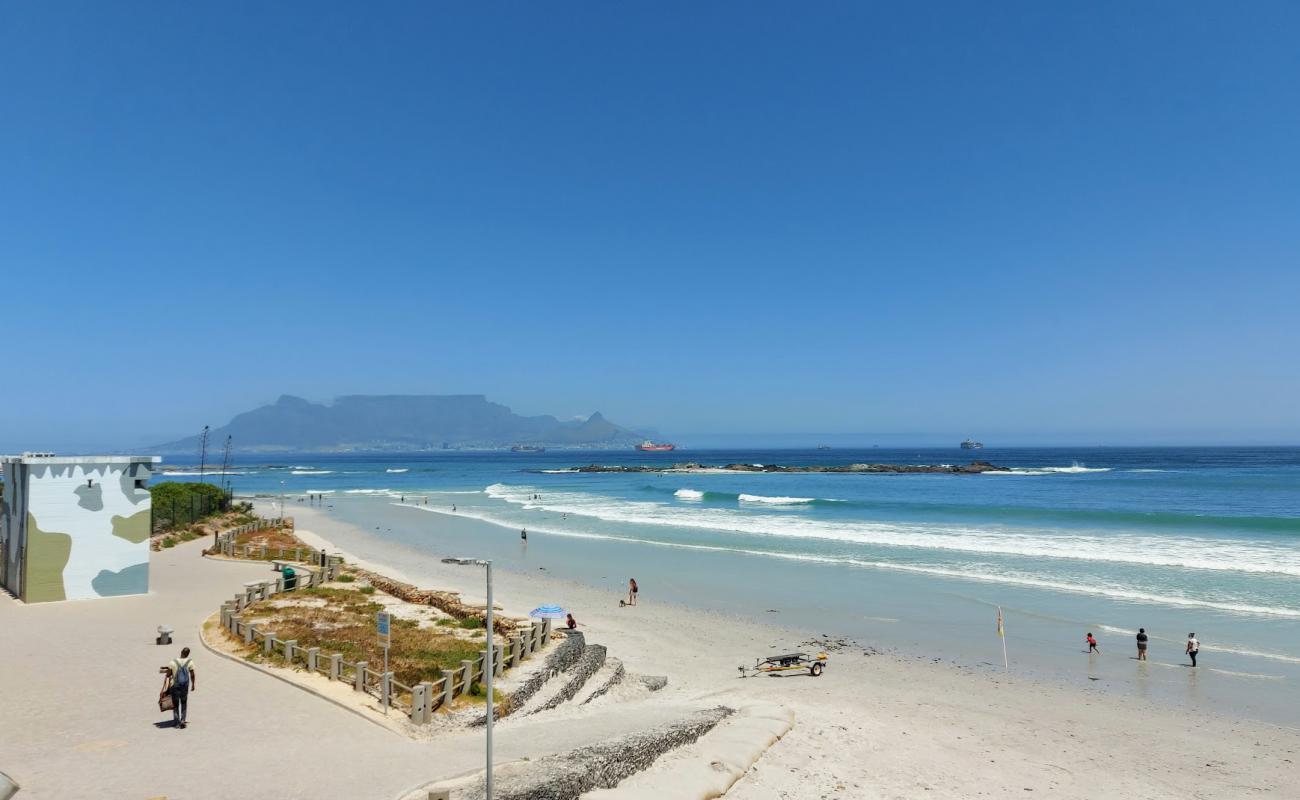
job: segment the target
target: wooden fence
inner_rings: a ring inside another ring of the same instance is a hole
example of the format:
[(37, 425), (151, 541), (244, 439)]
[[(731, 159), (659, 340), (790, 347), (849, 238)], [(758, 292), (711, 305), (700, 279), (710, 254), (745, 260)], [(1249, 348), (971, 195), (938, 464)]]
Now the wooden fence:
[[(473, 685), (483, 681), (487, 650), (481, 651), (475, 659), (462, 661), (457, 669), (443, 670), (440, 680), (410, 686), (395, 680), (392, 672), (373, 669), (367, 661), (348, 662), (339, 653), (322, 654), (319, 648), (303, 648), (294, 640), (285, 640), (242, 619), (242, 612), (253, 604), (277, 594), (320, 585), (338, 577), (342, 561), (336, 556), (328, 557), (325, 565), (319, 565), (319, 552), (308, 548), (279, 548), (284, 559), (311, 564), (312, 568), (299, 571), (287, 586), (285, 576), (246, 583), (243, 591), (223, 603), (220, 624), (232, 635), (250, 646), (258, 646), (265, 655), (281, 655), (287, 665), (302, 664), (307, 671), (350, 684), (354, 690), (366, 693), (406, 714), (416, 724), (432, 722), (432, 713), (470, 690)], [(520, 629), (502, 645), (493, 645), (494, 677), (499, 677), (543, 648), (550, 639), (551, 620), (533, 621), (530, 627)], [(258, 552), (251, 558), (267, 559), (266, 549), (232, 544), (233, 536), (243, 531), (237, 529), (218, 536), (218, 544), (227, 555), (238, 557), (242, 549)]]

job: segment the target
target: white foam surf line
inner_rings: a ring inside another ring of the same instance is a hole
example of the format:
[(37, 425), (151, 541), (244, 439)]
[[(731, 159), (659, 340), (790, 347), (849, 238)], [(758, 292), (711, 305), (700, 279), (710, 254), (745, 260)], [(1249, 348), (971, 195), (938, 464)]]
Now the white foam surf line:
[(778, 505), (801, 504), (814, 502), (815, 498), (774, 496), (768, 496), (745, 494), (738, 494), (738, 501), (744, 503), (754, 503)]
[[(697, 551), (728, 553), (803, 562), (907, 572), (989, 584), (1026, 586), (1110, 599), (1216, 610), (1238, 614), (1300, 619), (1300, 609), (1214, 602), (1168, 595), (1158, 595), (1121, 589), (1057, 582), (1022, 576), (982, 573), (946, 568), (814, 555), (663, 541), (531, 525), (528, 530), (537, 533), (568, 538), (609, 541)], [(407, 507), (451, 517), (465, 517), (492, 524), (507, 531), (515, 530), (517, 523), (474, 510), (450, 512), (442, 508), (393, 502), (391, 505)]]
[(299, 476), (304, 475), (322, 475), (333, 474), (334, 470), (291, 470), (290, 474)]
[(409, 471), (409, 468), (389, 468), (384, 471), (387, 473), (405, 473)]
[(525, 508), (585, 516), (610, 522), (708, 530), (714, 532), (824, 540), (878, 546), (1098, 562), (1134, 564), (1204, 570), (1300, 575), (1300, 550), (1260, 544), (1175, 536), (1160, 537), (1120, 534), (1105, 536), (1065, 533), (1038, 534), (994, 527), (922, 526), (879, 522), (830, 522), (815, 518), (739, 513), (724, 509), (617, 499), (579, 493), (544, 491), (540, 500), (533, 499), (539, 490), (530, 486), (517, 487), (498, 483), (484, 488), (485, 495)]
[(159, 474), (164, 477), (194, 476), (217, 477), (222, 475), (229, 476), (239, 476), (257, 474), (256, 472), (231, 471), (229, 470), (223, 472), (219, 469), (214, 469), (203, 472), (193, 471), (164, 471)]
[(701, 500), (704, 496), (704, 492), (697, 490), (683, 488), (675, 491), (674, 496), (680, 499), (687, 500)]

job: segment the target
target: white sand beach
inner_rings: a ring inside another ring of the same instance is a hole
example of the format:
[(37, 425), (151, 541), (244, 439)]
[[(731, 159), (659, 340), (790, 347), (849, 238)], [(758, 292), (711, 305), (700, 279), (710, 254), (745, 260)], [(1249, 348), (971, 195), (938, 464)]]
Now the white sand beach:
[[(1193, 715), (1147, 701), (1091, 689), (1049, 684), (937, 662), (919, 654), (871, 654), (869, 641), (832, 653), (825, 675), (739, 678), (737, 667), (765, 654), (812, 649), (805, 643), (825, 631), (794, 631), (701, 610), (655, 603), (654, 586), (642, 586), (637, 608), (619, 607), (624, 576), (611, 576), (609, 591), (550, 577), (540, 568), (533, 574), (496, 572), (495, 601), (511, 614), (524, 614), (538, 603), (559, 602), (574, 611), (589, 641), (603, 644), (635, 672), (668, 675), (669, 685), (657, 702), (780, 703), (795, 711), (796, 724), (726, 796), (748, 800), (783, 798), (1023, 797), (1030, 791), (1055, 797), (1234, 798), (1250, 795), (1300, 797), (1295, 781), (1300, 744), (1298, 731), (1222, 715)], [(482, 573), (439, 563), (445, 553), (425, 552), (383, 541), (314, 509), (296, 509), (300, 536), (365, 565), (416, 584), (458, 590), (469, 600), (483, 601)], [(485, 531), (485, 535), (514, 535), (514, 531)]]

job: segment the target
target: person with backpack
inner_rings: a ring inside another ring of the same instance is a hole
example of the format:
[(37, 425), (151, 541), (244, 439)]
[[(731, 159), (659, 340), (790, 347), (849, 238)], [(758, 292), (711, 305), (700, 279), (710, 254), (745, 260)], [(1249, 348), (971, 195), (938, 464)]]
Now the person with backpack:
[(161, 694), (170, 694), (173, 704), (172, 709), (175, 726), (182, 729), (187, 727), (186, 717), (188, 694), (196, 689), (196, 674), (189, 648), (185, 647), (178, 658), (174, 659), (164, 668), (165, 676), (163, 688)]

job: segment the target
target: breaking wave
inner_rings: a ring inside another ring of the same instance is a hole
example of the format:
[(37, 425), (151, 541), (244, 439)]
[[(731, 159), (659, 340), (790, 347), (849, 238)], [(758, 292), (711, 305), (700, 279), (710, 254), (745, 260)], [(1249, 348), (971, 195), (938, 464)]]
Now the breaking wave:
[(290, 474), (299, 476), (308, 475), (324, 475), (333, 474), (334, 470), (323, 470), (301, 469), (293, 469)]
[(774, 505), (788, 505), (810, 503), (815, 502), (817, 498), (773, 496), (769, 496), (746, 494), (739, 494), (737, 497), (738, 501), (744, 503), (758, 503)]

